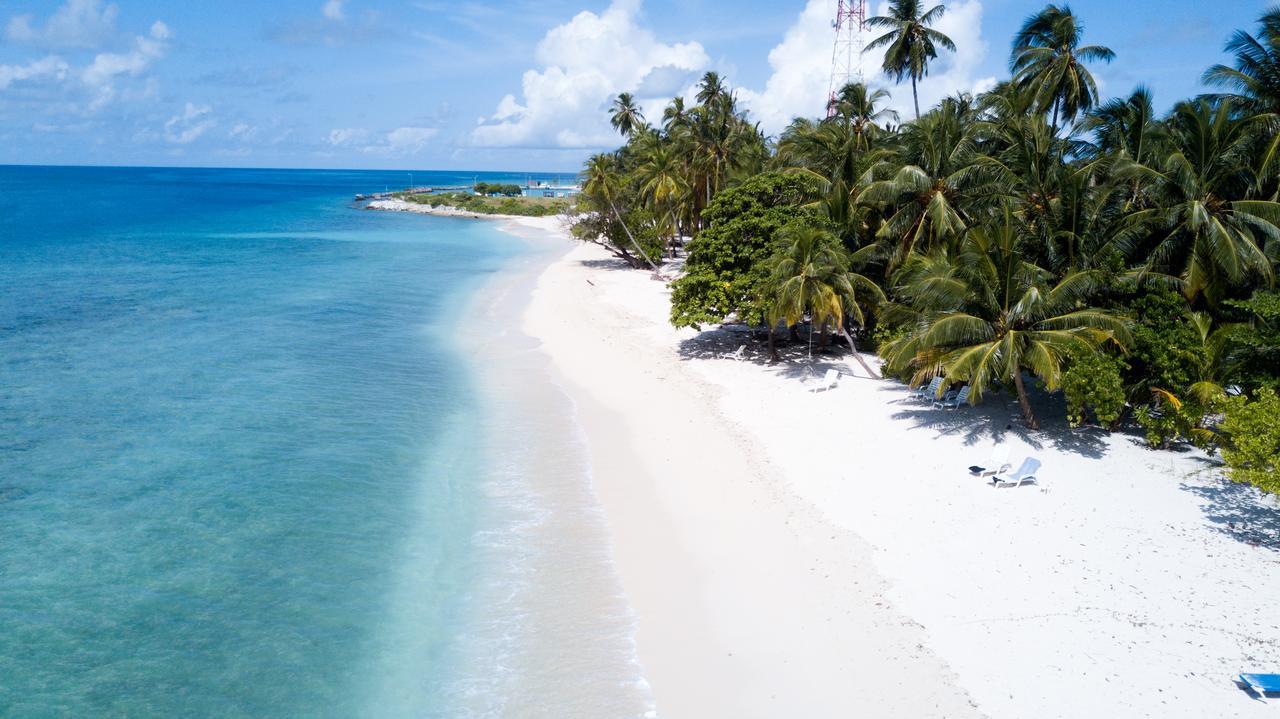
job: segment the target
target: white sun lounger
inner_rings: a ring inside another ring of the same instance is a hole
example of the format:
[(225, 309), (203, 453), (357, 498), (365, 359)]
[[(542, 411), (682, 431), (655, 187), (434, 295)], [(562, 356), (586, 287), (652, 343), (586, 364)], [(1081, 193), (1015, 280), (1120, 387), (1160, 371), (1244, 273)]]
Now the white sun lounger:
[(747, 348), (747, 344), (742, 344), (735, 352), (729, 353), (723, 353), (722, 358), (726, 359), (741, 360), (745, 358), (745, 353)]
[(997, 487), (1014, 486), (1019, 486), (1024, 483), (1037, 483), (1036, 474), (1041, 465), (1039, 458), (1027, 457), (1015, 472), (1007, 474), (997, 474), (992, 477), (992, 484)]
[(969, 402), (970, 386), (966, 384), (955, 396), (946, 397), (933, 403), (934, 408), (955, 409)]
[(836, 387), (840, 378), (840, 374), (837, 370), (829, 369), (826, 372), (820, 384), (812, 389), (813, 392), (825, 391)]
[(975, 465), (969, 467), (970, 473), (976, 476), (984, 477), (998, 474), (1007, 471), (1011, 466), (1009, 462), (1010, 450), (1009, 445), (1005, 444), (999, 444), (994, 447), (987, 466), (981, 466)]
[(914, 393), (914, 398), (930, 401), (936, 401), (938, 398), (938, 392), (943, 381), (943, 377), (934, 377), (928, 385), (917, 389)]

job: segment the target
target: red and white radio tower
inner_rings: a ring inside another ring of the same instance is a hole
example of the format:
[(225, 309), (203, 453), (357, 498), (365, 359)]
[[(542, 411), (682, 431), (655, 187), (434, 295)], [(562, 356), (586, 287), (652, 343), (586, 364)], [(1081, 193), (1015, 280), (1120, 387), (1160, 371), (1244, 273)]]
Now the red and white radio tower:
[(866, 28), (866, 0), (837, 0), (837, 11), (833, 26), (835, 30), (827, 112), (828, 117), (835, 114), (838, 95), (845, 85), (855, 81), (862, 82), (861, 58), (865, 42), (863, 34)]

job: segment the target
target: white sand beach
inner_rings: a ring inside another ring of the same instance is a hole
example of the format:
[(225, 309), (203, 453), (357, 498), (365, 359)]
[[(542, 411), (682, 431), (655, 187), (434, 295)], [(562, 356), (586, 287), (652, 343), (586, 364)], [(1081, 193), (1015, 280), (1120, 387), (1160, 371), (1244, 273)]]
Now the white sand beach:
[[(914, 401), (897, 381), (872, 379), (845, 355), (807, 355), (798, 347), (775, 366), (764, 363), (763, 348), (729, 328), (699, 334), (668, 325), (668, 289), (644, 272), (630, 271), (599, 247), (571, 243), (553, 218), (515, 221), (563, 243), (565, 254), (542, 273), (525, 314), (523, 330), (541, 342), (586, 434), (595, 493), (603, 505), (623, 590), (636, 616), (638, 654), (661, 717), (1265, 717), (1277, 712), (1233, 684), (1240, 671), (1280, 671), (1280, 508), (1250, 488), (1226, 482), (1202, 454), (1147, 450), (1133, 436), (1069, 429), (1043, 408), (1044, 432), (1025, 431), (1009, 398), (991, 395), (982, 406), (945, 412)], [(997, 490), (965, 468), (986, 462), (996, 441), (1009, 444), (1015, 465), (1030, 454), (1044, 461), (1036, 484)], [(837, 389), (811, 392), (817, 377), (831, 367), (845, 374)], [(748, 343), (747, 360), (722, 357)]]

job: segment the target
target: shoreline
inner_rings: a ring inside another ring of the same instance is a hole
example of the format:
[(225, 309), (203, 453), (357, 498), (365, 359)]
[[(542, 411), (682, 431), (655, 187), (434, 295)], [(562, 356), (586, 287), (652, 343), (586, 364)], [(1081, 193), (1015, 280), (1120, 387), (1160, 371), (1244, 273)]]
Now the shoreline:
[(873, 716), (980, 716), (943, 662), (923, 648), (924, 632), (890, 605), (886, 585), (870, 564), (870, 550), (852, 533), (829, 525), (815, 508), (788, 492), (768, 459), (719, 409), (718, 391), (642, 335), (621, 330), (631, 317), (597, 290), (610, 272), (581, 264), (608, 261), (601, 250), (563, 238), (567, 251), (543, 271), (524, 316), (524, 332), (538, 338), (555, 368), (556, 380), (573, 401), (589, 450), (594, 488), (609, 523), (615, 565), (637, 619), (636, 646), (661, 717), (739, 716), (743, 717), (828, 716), (838, 711), (861, 711)]
[(470, 716), (538, 717), (588, 716), (653, 717), (652, 699), (637, 662), (632, 638), (634, 619), (614, 572), (605, 520), (592, 493), (588, 463), (570, 400), (551, 379), (550, 361), (537, 351), (537, 343), (510, 320), (521, 312), (539, 275), (559, 254), (559, 217), (525, 218), (492, 227), (496, 233), (526, 246), (471, 292), (458, 326), (458, 351), (471, 358), (471, 385), (483, 417), (478, 444), (484, 461), (478, 480), (488, 498), (487, 527), (476, 537), (479, 566), (487, 568), (470, 592), (469, 628), (461, 637), (462, 663), (473, 678), (462, 695), (453, 697), (458, 713)]
[(560, 215), (549, 215), (539, 216), (473, 212), (446, 205), (434, 206), (395, 199), (382, 199), (370, 201), (364, 206), (364, 210), (392, 212), (404, 212), (442, 217), (450, 217), (472, 219), (487, 219), (505, 221), (559, 219)]
[[(1038, 434), (1023, 431), (1006, 396), (954, 413), (913, 404), (900, 383), (865, 379), (844, 357), (766, 365), (720, 358), (742, 342), (727, 328), (699, 334), (670, 328), (666, 320), (667, 287), (621, 267), (602, 249), (564, 239), (566, 252), (543, 271), (523, 316), (525, 333), (540, 339), (587, 435), (595, 490), (607, 516), (618, 574), (637, 617), (636, 645), (661, 716), (823, 716), (842, 711), (874, 716), (1075, 717), (1112, 714), (1137, 717), (1264, 716), (1266, 708), (1233, 685), (1234, 673), (1280, 663), (1280, 630), (1267, 597), (1280, 596), (1280, 556), (1269, 546), (1255, 546), (1237, 525), (1275, 511), (1275, 500), (1207, 472), (1202, 455), (1149, 451), (1124, 436), (1067, 430), (1050, 422)], [(1029, 453), (1046, 460), (1042, 485), (996, 491), (962, 469), (987, 458), (995, 442), (1010, 444), (1016, 462)], [(804, 376), (828, 367), (847, 375), (837, 390), (819, 394), (805, 391)]]

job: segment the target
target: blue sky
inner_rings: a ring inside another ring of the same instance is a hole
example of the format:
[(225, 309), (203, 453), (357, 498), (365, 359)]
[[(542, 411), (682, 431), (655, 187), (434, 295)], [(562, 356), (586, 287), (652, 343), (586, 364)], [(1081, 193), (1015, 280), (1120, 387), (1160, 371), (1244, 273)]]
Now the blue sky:
[[(155, 0), (0, 1), (0, 163), (373, 168), (571, 171), (593, 150), (616, 143), (603, 108), (621, 90), (636, 92), (649, 114), (658, 114), (666, 97), (686, 93), (701, 73), (712, 68), (725, 74), (766, 131), (777, 132), (795, 114), (818, 114), (828, 89), (834, 0), (712, 2), (708, 0), (460, 0), (275, 0), (271, 2), (172, 3)], [(1070, 4), (1086, 25), (1086, 42), (1108, 45), (1119, 55), (1114, 63), (1094, 68), (1104, 95), (1125, 95), (1140, 81), (1151, 86), (1161, 107), (1200, 91), (1199, 76), (1211, 63), (1226, 61), (1220, 48), (1234, 28), (1252, 28), (1266, 1), (1079, 0)], [(957, 55), (941, 57), (920, 89), (922, 104), (959, 90), (980, 90), (1006, 74), (1009, 39), (1024, 17), (1042, 5), (1010, 0), (950, 0), (941, 28), (960, 46)], [(894, 87), (894, 105), (906, 115), (911, 92)], [(884, 83), (868, 55), (864, 72), (873, 83)]]

